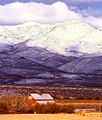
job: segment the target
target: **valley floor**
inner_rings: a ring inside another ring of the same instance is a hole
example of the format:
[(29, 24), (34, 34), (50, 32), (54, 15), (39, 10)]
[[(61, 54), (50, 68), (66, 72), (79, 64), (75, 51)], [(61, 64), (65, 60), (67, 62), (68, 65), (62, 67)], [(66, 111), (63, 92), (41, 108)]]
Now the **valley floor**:
[(22, 114), (19, 114), (15, 115), (17, 114), (13, 115), (14, 114), (8, 115), (0, 115), (0, 120), (102, 120), (102, 116), (101, 118), (102, 114), (102, 113), (99, 113), (100, 116), (95, 115), (97, 116), (92, 115), (94, 116), (89, 116), (85, 115), (87, 116), (82, 116), (74, 114), (24, 114), (26, 115)]

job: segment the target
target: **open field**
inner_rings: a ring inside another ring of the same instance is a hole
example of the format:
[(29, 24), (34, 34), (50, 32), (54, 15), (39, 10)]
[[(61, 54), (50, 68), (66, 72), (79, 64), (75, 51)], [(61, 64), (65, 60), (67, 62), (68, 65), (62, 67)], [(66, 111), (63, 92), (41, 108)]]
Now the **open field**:
[(88, 106), (86, 105), (97, 106), (102, 106), (102, 100), (76, 100), (62, 99), (55, 99), (55, 101), (57, 104), (68, 105), (73, 105), (78, 106), (79, 104), (79, 106), (83, 105)]
[(76, 100), (62, 99), (55, 99), (56, 103), (61, 104), (61, 103), (64, 104), (75, 104), (73, 103), (80, 104), (102, 104), (102, 100)]
[[(92, 117), (88, 116), (82, 116), (71, 114), (27, 114), (23, 115), (25, 114), (14, 115), (10, 114), (12, 115), (0, 115), (0, 120), (102, 120), (102, 117), (98, 116), (90, 116)], [(101, 112), (100, 114), (102, 115)]]

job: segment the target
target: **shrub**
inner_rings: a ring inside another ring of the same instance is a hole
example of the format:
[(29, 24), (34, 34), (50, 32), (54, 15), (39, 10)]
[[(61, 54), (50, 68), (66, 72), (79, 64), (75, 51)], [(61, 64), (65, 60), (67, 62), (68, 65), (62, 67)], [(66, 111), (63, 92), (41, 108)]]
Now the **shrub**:
[(73, 113), (75, 109), (75, 106), (71, 105), (62, 105), (61, 107), (60, 105), (60, 110), (61, 108), (60, 112), (65, 113)]
[(9, 113), (15, 113), (21, 111), (22, 111), (22, 110), (25, 106), (25, 101), (24, 103), (25, 98), (20, 96), (2, 96), (4, 97), (0, 98), (0, 109), (1, 113), (6, 113), (4, 112)]
[(34, 107), (36, 108), (34, 109), (36, 113), (73, 113), (75, 109), (75, 107), (70, 105), (70, 106), (65, 105), (51, 104), (42, 105), (36, 104)]
[(6, 103), (4, 102), (0, 102), (0, 114), (3, 113), (3, 114), (8, 113), (8, 108)]

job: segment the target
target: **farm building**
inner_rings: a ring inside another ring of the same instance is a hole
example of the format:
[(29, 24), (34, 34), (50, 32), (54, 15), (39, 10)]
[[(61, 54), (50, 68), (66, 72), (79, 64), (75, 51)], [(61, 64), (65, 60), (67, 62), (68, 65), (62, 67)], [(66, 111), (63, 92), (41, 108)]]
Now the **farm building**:
[(37, 104), (44, 104), (51, 103), (55, 103), (53, 98), (50, 94), (42, 93), (43, 94), (33, 93), (35, 94), (31, 94), (27, 99), (27, 103), (30, 104), (34, 105)]

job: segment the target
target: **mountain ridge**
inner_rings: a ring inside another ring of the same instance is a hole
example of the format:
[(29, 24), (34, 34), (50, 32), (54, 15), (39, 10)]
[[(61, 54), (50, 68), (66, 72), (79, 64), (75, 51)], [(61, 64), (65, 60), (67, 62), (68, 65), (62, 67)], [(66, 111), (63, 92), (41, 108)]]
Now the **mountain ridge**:
[[(85, 22), (78, 21), (72, 20), (74, 21), (66, 21), (61, 23), (51, 24), (43, 24), (35, 23), (31, 22), (20, 25), (14, 26), (4, 26), (0, 27), (0, 43), (17, 44), (28, 39), (30, 39), (31, 40), (27, 43), (26, 44), (31, 47), (36, 46), (48, 49), (50, 51), (55, 52), (68, 56), (71, 54), (80, 56), (80, 54), (75, 54), (69, 51), (76, 51), (80, 53), (85, 54), (92, 54), (96, 53), (100, 51), (102, 52), (101, 48), (102, 44), (101, 40), (102, 38), (101, 36), (102, 32), (102, 31), (99, 30), (94, 28), (88, 24), (84, 23)], [(93, 36), (95, 33), (97, 37), (97, 42), (95, 38), (95, 41)]]
[(80, 21), (76, 21), (72, 20), (74, 21), (69, 21), (61, 23), (53, 24), (44, 24), (30, 23), (26, 23), (22, 25), (14, 26), (0, 26), (0, 80), (0, 84), (8, 84), (35, 85), (53, 85), (76, 86), (95, 86), (101, 87), (102, 85), (102, 31), (94, 28), (88, 24), (84, 23)]

